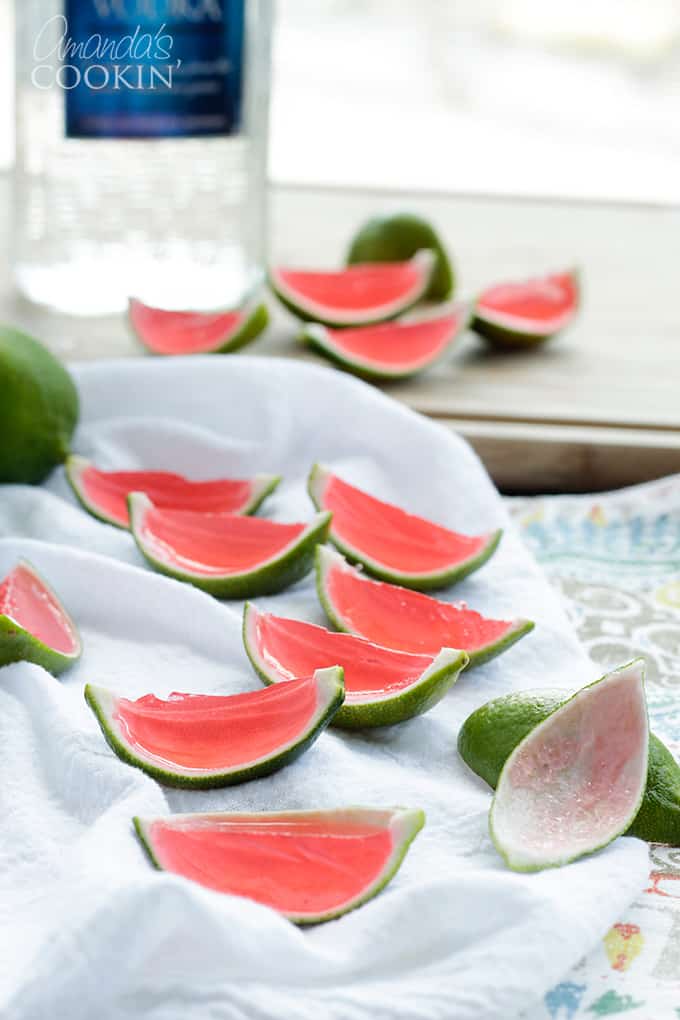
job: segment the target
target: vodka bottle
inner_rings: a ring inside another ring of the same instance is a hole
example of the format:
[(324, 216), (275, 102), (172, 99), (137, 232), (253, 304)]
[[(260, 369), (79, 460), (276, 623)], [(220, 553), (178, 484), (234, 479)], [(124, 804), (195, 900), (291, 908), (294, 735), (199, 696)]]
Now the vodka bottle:
[(29, 299), (72, 314), (104, 314), (124, 308), (129, 295), (168, 308), (217, 308), (239, 304), (260, 281), (265, 257), (265, 185), (270, 64), (271, 0), (16, 0), (16, 155), (13, 240), (14, 271), (18, 287)]

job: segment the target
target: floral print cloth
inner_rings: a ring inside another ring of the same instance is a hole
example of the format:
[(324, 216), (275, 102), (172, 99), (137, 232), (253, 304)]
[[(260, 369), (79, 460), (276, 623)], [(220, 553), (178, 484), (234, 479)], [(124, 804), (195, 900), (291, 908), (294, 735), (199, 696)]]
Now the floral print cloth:
[[(526, 541), (565, 600), (567, 609), (590, 656), (604, 671), (642, 654), (647, 662), (647, 693), (651, 727), (680, 758), (680, 475), (646, 485), (597, 496), (516, 498), (507, 501)], [(621, 919), (605, 935), (601, 943), (529, 1012), (524, 1020), (591, 1020), (598, 1017), (628, 1017), (632, 1020), (680, 1020), (680, 849), (651, 845), (649, 885)]]

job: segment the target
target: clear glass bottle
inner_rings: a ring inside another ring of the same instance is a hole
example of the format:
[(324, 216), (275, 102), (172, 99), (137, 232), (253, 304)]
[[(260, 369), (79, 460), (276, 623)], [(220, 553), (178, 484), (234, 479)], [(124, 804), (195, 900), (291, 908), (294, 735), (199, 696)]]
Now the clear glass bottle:
[(272, 0), (16, 0), (16, 152), (13, 253), (15, 276), (19, 289), (31, 300), (74, 314), (103, 314), (123, 309), (130, 294), (159, 306), (175, 308), (216, 308), (239, 304), (260, 281), (265, 260), (266, 177)]

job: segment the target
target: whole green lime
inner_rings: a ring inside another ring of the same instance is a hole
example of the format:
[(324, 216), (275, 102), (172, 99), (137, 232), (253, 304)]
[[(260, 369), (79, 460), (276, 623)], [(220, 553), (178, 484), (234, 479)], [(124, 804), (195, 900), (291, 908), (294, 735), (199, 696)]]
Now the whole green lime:
[(72, 379), (61, 363), (37, 340), (9, 327), (0, 325), (0, 482), (37, 484), (43, 480), (56, 465), (64, 461), (69, 452), (69, 444), (78, 419), (79, 405), (77, 392)]
[[(513, 693), (494, 699), (477, 709), (465, 721), (458, 735), (458, 751), (467, 765), (494, 789), (505, 762), (518, 743), (537, 725), (558, 708), (565, 698), (565, 693), (548, 690)], [(676, 846), (680, 845), (680, 767), (671, 753), (659, 738), (650, 733), (647, 782), (641, 806), (627, 833), (648, 841)]]
[(391, 262), (409, 259), (420, 249), (431, 249), (435, 254), (436, 260), (426, 298), (433, 301), (442, 301), (452, 297), (455, 287), (455, 275), (450, 258), (438, 234), (429, 223), (417, 215), (408, 213), (400, 213), (389, 216), (371, 219), (361, 227), (351, 243), (347, 257), (347, 264), (371, 262)]

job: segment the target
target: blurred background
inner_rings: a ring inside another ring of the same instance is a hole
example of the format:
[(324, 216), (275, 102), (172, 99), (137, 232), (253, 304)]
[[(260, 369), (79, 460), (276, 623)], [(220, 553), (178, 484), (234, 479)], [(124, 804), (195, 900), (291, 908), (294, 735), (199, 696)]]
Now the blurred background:
[[(275, 40), (270, 175), (276, 183), (499, 195), (544, 196), (646, 203), (680, 202), (680, 6), (677, 0), (571, 0), (568, 4), (531, 0), (303, 0), (278, 0)], [(7, 168), (12, 159), (12, 0), (0, 0), (0, 163)]]
[(570, 0), (569, 4), (532, 0), (345, 0), (280, 0), (276, 42), (271, 170), (277, 180), (432, 191), (576, 197), (671, 203), (680, 199), (680, 5), (676, 0)]
[[(203, 163), (200, 144), (121, 146), (122, 171), (101, 153), (117, 150), (116, 141), (63, 145), (61, 117), (27, 119), (32, 169), (44, 158), (52, 176), (33, 174), (39, 217), (20, 195), (11, 208), (26, 215), (21, 232), (30, 261), (8, 231), (0, 229), (0, 300), (5, 316), (69, 359), (128, 356), (142, 353), (120, 314), (109, 315), (96, 290), (123, 276), (121, 309), (126, 304), (132, 247), (150, 256), (164, 296), (193, 307), (171, 280), (176, 251), (187, 242), (193, 273), (180, 272), (181, 284), (216, 280), (220, 308), (230, 301), (220, 258), (226, 237), (251, 196), (262, 218), (268, 209), (267, 259), (271, 265), (329, 268), (341, 265), (352, 235), (369, 218), (408, 210), (432, 222), (455, 258), (459, 296), (470, 299), (492, 284), (579, 266), (583, 299), (577, 321), (563, 336), (525, 356), (492, 354), (470, 331), (458, 340), (453, 358), (389, 391), (416, 410), (446, 422), (471, 440), (501, 487), (512, 491), (593, 491), (680, 470), (680, 314), (676, 303), (680, 197), (680, 0), (280, 0), (276, 0), (267, 198), (227, 144)], [(11, 167), (13, 151), (13, 9), (39, 12), (62, 0), (0, 0), (0, 170)], [(74, 291), (56, 313), (27, 301), (15, 290), (11, 269), (23, 260), (41, 270), (43, 260), (61, 295), (62, 279), (51, 271), (63, 262)], [(298, 324), (272, 303), (273, 323), (254, 353), (312, 357), (297, 341)], [(0, 228), (10, 208), (8, 181), (0, 174)], [(99, 312), (83, 321), (68, 312), (90, 300)], [(101, 230), (112, 242), (104, 252), (92, 243)], [(134, 287), (151, 284), (147, 264)], [(225, 183), (245, 189), (234, 201)], [(72, 189), (83, 207), (72, 216)], [(118, 250), (117, 239), (125, 234), (131, 248)], [(74, 274), (71, 255), (82, 267)]]

